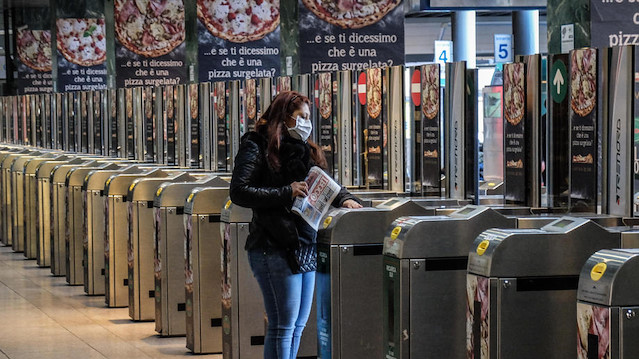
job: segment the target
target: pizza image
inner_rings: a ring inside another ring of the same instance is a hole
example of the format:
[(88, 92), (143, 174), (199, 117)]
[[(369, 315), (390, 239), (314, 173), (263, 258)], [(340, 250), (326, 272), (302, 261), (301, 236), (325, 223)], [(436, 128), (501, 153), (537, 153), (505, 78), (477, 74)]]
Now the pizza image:
[(28, 30), (26, 27), (21, 29), (18, 29), (16, 38), (18, 55), (21, 61), (27, 66), (33, 70), (47, 72), (52, 70), (51, 49), (51, 35), (50, 31), (44, 30)]
[(515, 168), (519, 169), (523, 168), (523, 163), (521, 159), (520, 159), (516, 161), (512, 160), (507, 161), (506, 166), (508, 168)]
[(422, 97), (422, 111), (425, 117), (431, 120), (435, 118), (439, 111), (439, 66), (435, 65), (426, 65), (422, 67), (421, 75)]
[(381, 69), (377, 68), (367, 70), (367, 112), (371, 118), (376, 118), (380, 115), (381, 111), (382, 103), (381, 105), (382, 98), (381, 75)]
[(596, 75), (596, 49), (580, 49), (572, 52), (570, 62), (570, 79), (571, 107), (575, 113), (582, 117), (588, 115), (593, 109), (596, 103), (597, 80)]
[(189, 101), (191, 118), (193, 119), (197, 119), (198, 117), (198, 89), (197, 84), (191, 84), (189, 87)]
[(438, 151), (436, 150), (429, 151), (431, 150), (427, 150), (425, 151), (424, 152), (424, 157), (427, 158), (437, 158), (438, 154)]
[(132, 89), (128, 88), (125, 94), (126, 108), (126, 117), (129, 119), (133, 117), (133, 95), (131, 90)]
[(401, 3), (401, 0), (340, 0), (336, 1), (332, 0), (302, 0), (305, 6), (319, 18), (330, 24), (346, 29), (357, 29), (374, 24), (380, 20), (398, 5)]
[(517, 126), (523, 118), (525, 109), (524, 82), (524, 68), (522, 63), (504, 64), (504, 113), (506, 121), (512, 125)]
[(257, 114), (256, 103), (256, 79), (246, 79), (246, 88), (245, 92), (246, 98), (246, 110), (248, 119), (255, 119)]
[(611, 359), (610, 346), (610, 313), (608, 308), (597, 306), (593, 306), (582, 303), (577, 303), (577, 318), (578, 346), (577, 355), (578, 359), (587, 359), (592, 357), (588, 355), (590, 351), (588, 337), (590, 335), (597, 335), (596, 359)]
[(94, 112), (94, 116), (95, 120), (93, 121), (97, 121), (100, 117), (101, 109), (101, 92), (97, 91), (93, 91), (93, 99), (94, 107), (93, 105)]
[(290, 91), (291, 91), (291, 77), (288, 76), (278, 77), (278, 82), (279, 92)]
[(330, 73), (320, 73), (319, 76), (319, 111), (322, 118), (327, 119), (332, 115), (332, 81)]
[(225, 105), (226, 95), (225, 82), (215, 82), (215, 102), (217, 118), (220, 119), (226, 119), (226, 110)]
[(169, 53), (185, 40), (185, 14), (183, 0), (115, 0), (115, 34), (121, 44), (134, 53), (147, 57), (157, 57)]
[(574, 163), (591, 164), (594, 162), (592, 154), (588, 154), (587, 156), (577, 155), (573, 155), (572, 158), (572, 162)]
[(171, 86), (167, 86), (165, 90), (166, 102), (166, 109), (167, 117), (168, 119), (172, 119), (174, 115), (174, 106), (173, 102), (174, 96), (173, 87)]
[(231, 42), (240, 43), (259, 40), (275, 30), (279, 26), (280, 20), (280, 4), (278, 0), (197, 0), (197, 14), (199, 19), (214, 36)]
[(57, 48), (67, 61), (82, 66), (93, 66), (103, 63), (106, 59), (106, 46), (105, 23), (104, 19), (80, 19), (68, 18), (66, 19), (59, 19), (56, 21), (57, 27), (57, 35), (56, 40), (57, 44)]
[(144, 107), (145, 116), (147, 119), (151, 119), (153, 115), (153, 98), (152, 89), (151, 87), (147, 87), (144, 91), (144, 98), (145, 96)]

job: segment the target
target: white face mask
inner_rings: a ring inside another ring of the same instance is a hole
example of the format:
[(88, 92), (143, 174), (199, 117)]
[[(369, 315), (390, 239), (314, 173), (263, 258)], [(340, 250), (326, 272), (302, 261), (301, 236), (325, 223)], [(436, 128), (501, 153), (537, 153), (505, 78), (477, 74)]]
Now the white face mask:
[(296, 125), (291, 128), (287, 128), (290, 136), (299, 140), (306, 141), (310, 135), (312, 128), (312, 124), (310, 120), (305, 119), (300, 116), (295, 117)]

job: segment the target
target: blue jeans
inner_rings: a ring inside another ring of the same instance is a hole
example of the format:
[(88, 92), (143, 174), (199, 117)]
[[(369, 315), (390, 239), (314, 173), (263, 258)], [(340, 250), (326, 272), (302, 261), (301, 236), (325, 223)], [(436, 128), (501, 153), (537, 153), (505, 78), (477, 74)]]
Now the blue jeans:
[(287, 262), (284, 251), (275, 249), (260, 250), (256, 249), (248, 251), (249, 264), (262, 292), (268, 320), (268, 326), (265, 340), (264, 359), (295, 359), (299, 348), (301, 336), (311, 311), (315, 281), (315, 272), (310, 272), (299, 274), (293, 274)]

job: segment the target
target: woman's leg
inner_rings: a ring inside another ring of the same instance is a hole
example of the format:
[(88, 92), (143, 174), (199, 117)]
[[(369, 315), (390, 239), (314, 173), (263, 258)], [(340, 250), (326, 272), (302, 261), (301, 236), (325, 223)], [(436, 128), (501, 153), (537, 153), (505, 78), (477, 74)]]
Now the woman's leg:
[(249, 261), (254, 275), (260, 287), (263, 297), (268, 320), (268, 326), (265, 340), (264, 359), (286, 359), (290, 358), (296, 322), (300, 313), (300, 308), (303, 274), (293, 274), (286, 261), (284, 252), (274, 250), (260, 251), (249, 251)]
[(299, 349), (301, 336), (308, 320), (312, 308), (315, 282), (315, 271), (302, 274), (301, 297), (298, 317), (295, 323), (295, 327), (293, 335), (290, 359), (295, 359)]

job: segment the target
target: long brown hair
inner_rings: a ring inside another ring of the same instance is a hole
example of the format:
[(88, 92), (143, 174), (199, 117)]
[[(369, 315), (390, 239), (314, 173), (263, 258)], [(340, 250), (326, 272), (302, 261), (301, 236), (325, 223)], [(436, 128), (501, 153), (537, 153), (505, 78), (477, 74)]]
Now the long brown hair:
[[(294, 91), (285, 91), (277, 95), (256, 125), (256, 131), (265, 135), (268, 143), (267, 150), (267, 158), (270, 164), (274, 169), (279, 170), (280, 166), (279, 155), (279, 151), (282, 137), (287, 135), (287, 127), (284, 121), (304, 104), (311, 105), (310, 101), (306, 96)], [(306, 140), (310, 147), (310, 155), (313, 162), (321, 168), (326, 169), (327, 163), (324, 155), (319, 146), (310, 140)]]

